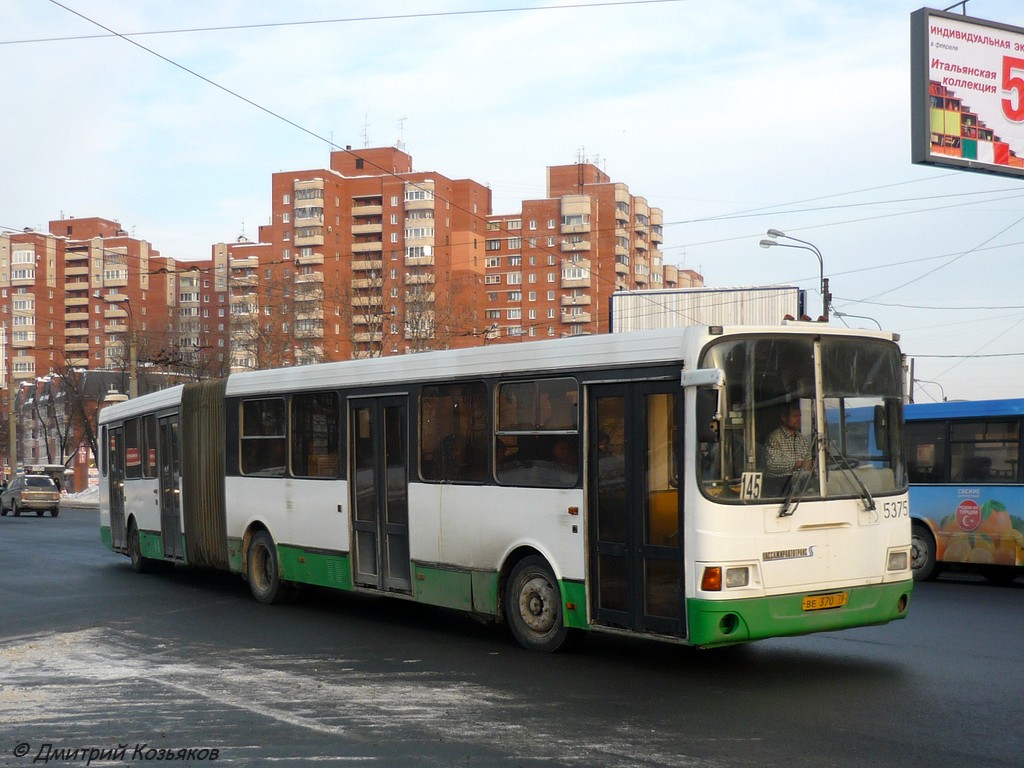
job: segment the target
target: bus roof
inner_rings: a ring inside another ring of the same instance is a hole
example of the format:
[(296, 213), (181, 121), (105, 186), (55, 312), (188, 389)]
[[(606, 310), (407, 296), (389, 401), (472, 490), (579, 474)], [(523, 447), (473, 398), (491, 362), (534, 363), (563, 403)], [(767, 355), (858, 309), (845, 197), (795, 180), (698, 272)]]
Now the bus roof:
[[(735, 335), (800, 335), (807, 334), (864, 337), (894, 342), (893, 333), (844, 328), (809, 322), (796, 322), (773, 326), (696, 326), (562, 338), (512, 344), (501, 344), (453, 350), (445, 350), (237, 373), (228, 376), (226, 392), (228, 396), (258, 394), (272, 390), (312, 390), (343, 386), (376, 386), (411, 381), (428, 381), (459, 377), (480, 377), (499, 373), (512, 375), (605, 368), (627, 368), (642, 364), (677, 364), (681, 367), (694, 365), (699, 352), (710, 340)], [(105, 407), (100, 413), (100, 422), (128, 417), (176, 405), (181, 401), (181, 385), (132, 400)]]
[(904, 416), (907, 421), (934, 419), (967, 418), (980, 418), (998, 416), (1015, 416), (1024, 415), (1024, 397), (1013, 399), (998, 399), (971, 401), (951, 401), (935, 403), (919, 403), (907, 404), (904, 409)]

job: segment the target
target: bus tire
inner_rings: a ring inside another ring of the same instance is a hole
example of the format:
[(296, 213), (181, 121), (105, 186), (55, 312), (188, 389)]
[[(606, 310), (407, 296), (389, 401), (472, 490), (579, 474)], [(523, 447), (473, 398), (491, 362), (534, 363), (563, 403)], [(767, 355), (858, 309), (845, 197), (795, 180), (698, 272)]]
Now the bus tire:
[(545, 560), (539, 556), (529, 556), (518, 562), (511, 571), (505, 592), (505, 616), (512, 633), (518, 644), (527, 649), (550, 653), (565, 648), (570, 638), (575, 639), (577, 632), (566, 627), (563, 620), (561, 593), (557, 581)]
[(246, 574), (251, 593), (257, 601), (266, 604), (282, 603), (290, 598), (290, 591), (280, 578), (280, 571), (275, 544), (269, 533), (264, 530), (257, 530), (251, 537), (247, 553)]
[(128, 533), (128, 552), (132, 567), (135, 572), (141, 574), (153, 572), (153, 561), (147, 558), (142, 555), (140, 537), (136, 522), (133, 517), (130, 523)]
[(939, 574), (936, 565), (936, 545), (934, 537), (930, 529), (922, 523), (914, 522), (912, 526), (911, 549), (911, 567), (914, 581), (925, 581), (933, 578)]

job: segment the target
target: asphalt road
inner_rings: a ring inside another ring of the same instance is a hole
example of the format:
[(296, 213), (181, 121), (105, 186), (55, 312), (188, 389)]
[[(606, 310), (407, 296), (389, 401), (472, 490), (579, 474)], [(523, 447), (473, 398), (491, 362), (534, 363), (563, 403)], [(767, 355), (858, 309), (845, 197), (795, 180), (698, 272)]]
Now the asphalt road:
[(1003, 587), (965, 576), (917, 586), (908, 620), (884, 626), (707, 651), (595, 634), (571, 654), (545, 655), (521, 650), (504, 631), (453, 612), (404, 602), (313, 590), (294, 606), (264, 606), (253, 601), (239, 577), (179, 568), (168, 574), (136, 575), (125, 559), (101, 547), (95, 510), (63, 510), (59, 518), (0, 517), (0, 766), (153, 764), (187, 765), (534, 766), (777, 766), (824, 768), (828, 766), (975, 766), (1017, 768), (1024, 763), (1021, 699), (1024, 688), (1024, 579)]

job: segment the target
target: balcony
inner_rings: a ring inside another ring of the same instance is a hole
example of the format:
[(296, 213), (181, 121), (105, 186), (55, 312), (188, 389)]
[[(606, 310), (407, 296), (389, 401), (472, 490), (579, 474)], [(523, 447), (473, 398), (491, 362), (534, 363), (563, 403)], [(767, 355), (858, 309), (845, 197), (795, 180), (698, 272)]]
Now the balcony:
[(324, 217), (322, 213), (312, 215), (296, 216), (294, 223), (294, 227), (300, 227), (321, 226), (324, 222)]
[(309, 246), (322, 246), (324, 243), (324, 236), (322, 230), (318, 233), (299, 236), (297, 229), (294, 239), (294, 243), (296, 247)]
[(73, 307), (88, 306), (89, 302), (88, 296), (78, 296), (74, 297), (67, 297), (65, 300), (65, 307)]
[(354, 296), (351, 301), (351, 306), (356, 307), (375, 307), (379, 308), (383, 302), (382, 297), (378, 295), (371, 296), (365, 295)]
[(433, 198), (428, 199), (414, 200), (406, 200), (404, 203), (405, 210), (433, 210), (435, 207), (435, 202)]
[(354, 326), (382, 326), (385, 319), (385, 315), (375, 314), (352, 314), (352, 322)]
[(591, 247), (590, 241), (586, 240), (576, 242), (563, 241), (561, 244), (561, 252), (583, 252), (590, 251)]
[(360, 260), (352, 262), (352, 271), (368, 271), (375, 270), (380, 273), (383, 269), (383, 260)]
[(380, 278), (356, 278), (351, 281), (351, 286), (354, 291), (375, 291), (379, 294), (383, 287), (383, 280)]
[(65, 266), (65, 273), (66, 277), (83, 276), (89, 276), (89, 268), (87, 264), (82, 266)]
[(355, 224), (350, 228), (353, 235), (381, 235), (383, 228), (382, 222), (378, 222)]
[(591, 288), (591, 278), (589, 275), (585, 277), (573, 278), (562, 278), (559, 286), (563, 289), (584, 288)]
[(312, 265), (320, 265), (324, 264), (324, 257), (322, 253), (315, 253), (307, 255), (300, 255), (295, 257), (295, 263), (297, 266)]
[(303, 329), (296, 328), (294, 334), (296, 338), (300, 339), (323, 338), (324, 332), (322, 327)]
[(88, 322), (89, 318), (88, 312), (66, 312), (64, 318), (66, 322)]
[(357, 343), (378, 343), (382, 341), (383, 337), (383, 333), (380, 330), (375, 332), (361, 332), (353, 334), (353, 341)]
[(359, 205), (354, 205), (351, 211), (354, 218), (372, 216), (381, 216), (383, 213), (383, 206), (380, 204), (363, 204)]
[(571, 324), (587, 323), (591, 321), (592, 317), (590, 313), (580, 313), (576, 314), (566, 313), (561, 313), (561, 322)]
[[(69, 342), (65, 343), (65, 351), (69, 353), (74, 352), (83, 352), (87, 353), (89, 350), (89, 345), (87, 341), (83, 342), (75, 341), (77, 342)], [(87, 355), (83, 358), (88, 361)]]
[(407, 306), (413, 306), (426, 304), (435, 302), (435, 295), (433, 291), (418, 293), (406, 292), (404, 295), (404, 301)]
[(295, 280), (296, 285), (321, 284), (324, 282), (324, 276), (322, 272), (313, 272), (306, 274), (300, 274), (296, 275)]
[(425, 274), (406, 274), (404, 280), (406, 285), (418, 285), (433, 284), (435, 281), (435, 277), (433, 273), (427, 273)]
[(628, 276), (630, 273), (630, 268), (628, 264), (624, 263), (616, 262), (615, 265), (615, 273), (618, 275)]
[(405, 257), (404, 264), (411, 267), (422, 266), (427, 266), (431, 267), (435, 265), (434, 257), (431, 255), (429, 256), (425, 256)]
[(561, 306), (586, 306), (591, 304), (592, 300), (589, 295), (577, 296), (567, 296), (563, 295), (561, 298)]
[(382, 243), (378, 241), (374, 242), (357, 242), (352, 244), (351, 249), (354, 254), (371, 253), (377, 252), (378, 253), (382, 252)]

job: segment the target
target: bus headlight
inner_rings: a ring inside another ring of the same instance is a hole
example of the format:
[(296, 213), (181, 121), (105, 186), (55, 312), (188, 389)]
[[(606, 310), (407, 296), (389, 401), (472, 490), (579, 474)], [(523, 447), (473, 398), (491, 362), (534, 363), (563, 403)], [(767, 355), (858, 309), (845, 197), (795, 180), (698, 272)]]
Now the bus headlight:
[(909, 552), (905, 549), (888, 551), (887, 571), (903, 571), (908, 569), (909, 565)]
[(727, 588), (744, 587), (749, 585), (750, 581), (750, 572), (748, 567), (731, 567), (726, 569), (725, 584)]
[(726, 567), (718, 566), (706, 566), (703, 571), (701, 581), (701, 591), (720, 592), (723, 588), (739, 588), (749, 586), (751, 579), (749, 566)]

